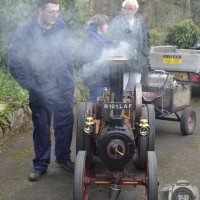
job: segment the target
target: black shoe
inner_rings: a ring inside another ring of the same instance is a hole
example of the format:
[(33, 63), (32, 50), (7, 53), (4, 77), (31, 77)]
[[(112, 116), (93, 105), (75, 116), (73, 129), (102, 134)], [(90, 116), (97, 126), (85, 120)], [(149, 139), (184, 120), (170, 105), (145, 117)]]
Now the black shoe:
[(43, 172), (39, 170), (35, 170), (29, 174), (28, 179), (30, 181), (37, 181), (41, 179), (39, 178), (41, 178), (43, 174), (45, 174), (46, 171), (43, 171)]
[(74, 169), (74, 163), (70, 161), (63, 162), (55, 161), (58, 165), (69, 171), (72, 171), (73, 173)]

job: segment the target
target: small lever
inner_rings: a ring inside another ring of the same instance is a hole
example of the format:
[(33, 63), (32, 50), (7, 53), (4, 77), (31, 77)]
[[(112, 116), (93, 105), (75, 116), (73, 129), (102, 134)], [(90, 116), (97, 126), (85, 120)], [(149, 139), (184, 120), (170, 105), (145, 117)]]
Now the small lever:
[(119, 151), (117, 150), (119, 149), (115, 149), (115, 152), (123, 156), (125, 155)]

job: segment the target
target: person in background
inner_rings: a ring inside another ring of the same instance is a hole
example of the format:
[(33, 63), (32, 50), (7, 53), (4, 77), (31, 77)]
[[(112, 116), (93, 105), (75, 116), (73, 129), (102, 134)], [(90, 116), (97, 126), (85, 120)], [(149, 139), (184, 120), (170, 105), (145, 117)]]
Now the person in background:
[(101, 14), (97, 14), (91, 18), (87, 23), (85, 27), (86, 31), (86, 34), (82, 41), (82, 42), (80, 46), (79, 57), (79, 66), (80, 74), (83, 79), (84, 84), (86, 84), (89, 88), (89, 101), (94, 102), (96, 101), (97, 97), (102, 96), (105, 87), (109, 90), (110, 85), (109, 80), (109, 71), (108, 67), (105, 62), (106, 58), (105, 56), (103, 59), (103, 51), (107, 49), (111, 48), (111, 43), (106, 37), (107, 32), (109, 27), (108, 21), (108, 17), (105, 15)]
[(149, 60), (150, 42), (150, 38), (148, 30), (141, 17), (137, 13), (139, 6), (137, 0), (125, 0), (122, 4), (122, 13), (118, 16), (113, 19), (110, 25), (108, 34), (109, 38), (112, 42), (115, 47), (119, 47), (121, 44), (121, 49), (124, 49), (124, 52), (123, 52), (128, 60), (125, 68), (124, 79), (124, 90), (129, 91), (134, 91), (135, 84), (141, 82), (141, 77), (142, 73), (146, 73), (149, 69)]
[(32, 119), (34, 128), (33, 133), (34, 150), (35, 154), (33, 161), (33, 170), (27, 178), (31, 181), (38, 181), (44, 173), (45, 174), (50, 163), (51, 145), (51, 135), (50, 131), (52, 115), (53, 115), (53, 126), (55, 133), (55, 151), (56, 163), (61, 166), (70, 171), (74, 171), (74, 164), (71, 160), (71, 152), (70, 148), (71, 144), (73, 124), (74, 123), (73, 114), (74, 88), (73, 72), (74, 66), (74, 62), (70, 50), (68, 33), (67, 28), (64, 22), (59, 16), (60, 9), (59, 0), (39, 0), (37, 6), (37, 15), (17, 30), (10, 45), (8, 53), (8, 64), (11, 74), (20, 85), (29, 91), (29, 105), (32, 112)]

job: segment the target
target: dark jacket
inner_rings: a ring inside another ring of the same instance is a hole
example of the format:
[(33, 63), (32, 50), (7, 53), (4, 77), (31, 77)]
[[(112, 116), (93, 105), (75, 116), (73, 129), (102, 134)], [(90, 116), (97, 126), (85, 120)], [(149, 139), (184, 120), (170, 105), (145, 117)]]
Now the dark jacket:
[(119, 47), (120, 43), (122, 42), (126, 42), (129, 46), (129, 48), (125, 50), (125, 54), (128, 59), (128, 61), (127, 62), (131, 71), (135, 71), (142, 72), (144, 68), (148, 66), (149, 62), (149, 57), (148, 59), (150, 48), (150, 38), (149, 33), (145, 24), (140, 16), (136, 16), (135, 20), (133, 25), (130, 25), (125, 15), (122, 14), (113, 19), (113, 20), (110, 26), (108, 35), (110, 39), (115, 47)]
[(102, 35), (98, 34), (98, 32), (97, 27), (91, 25), (87, 25), (86, 28), (86, 35), (83, 40), (80, 46), (79, 56), (78, 61), (79, 59), (78, 65), (80, 74), (83, 79), (84, 83), (89, 86), (108, 86), (109, 84), (109, 69), (106, 63), (106, 57), (102, 57), (103, 50), (111, 48), (111, 42), (108, 40)]
[(13, 76), (19, 84), (30, 92), (30, 99), (35, 98), (43, 100), (46, 98), (55, 98), (56, 94), (61, 94), (61, 96), (73, 96), (74, 92), (74, 82), (73, 78), (74, 62), (72, 56), (70, 52), (69, 41), (67, 30), (64, 21), (61, 19), (59, 17), (50, 30), (45, 30), (39, 26), (36, 15), (29, 22), (18, 29), (15, 33), (8, 52), (8, 63), (10, 71)]

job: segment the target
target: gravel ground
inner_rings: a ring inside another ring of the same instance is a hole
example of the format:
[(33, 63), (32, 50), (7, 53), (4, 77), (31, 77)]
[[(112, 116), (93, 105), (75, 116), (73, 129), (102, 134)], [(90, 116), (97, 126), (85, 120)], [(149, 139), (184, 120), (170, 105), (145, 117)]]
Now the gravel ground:
[[(27, 179), (28, 174), (32, 169), (33, 147), (32, 140), (32, 126), (10, 136), (7, 140), (1, 143), (5, 143), (5, 145), (0, 147), (0, 158), (1, 162), (0, 167), (0, 200), (72, 200), (73, 198), (72, 192), (73, 182), (73, 173), (66, 171), (55, 164), (54, 160), (55, 158), (53, 153), (54, 149), (52, 144), (52, 152), (51, 163), (45, 176), (38, 182), (29, 182)], [(182, 136), (180, 133), (179, 123), (175, 122), (164, 121), (156, 120), (156, 152), (158, 164), (158, 173), (160, 185), (159, 189), (169, 184), (175, 183), (177, 180), (184, 179), (189, 180), (191, 184), (200, 188), (200, 132), (199, 134), (200, 126), (200, 101), (199, 97), (194, 97), (191, 104), (195, 109), (197, 116), (197, 126), (194, 134), (190, 136)], [(128, 199), (140, 200), (144, 200), (144, 187), (140, 186), (135, 188), (130, 186), (124, 186), (119, 198), (119, 200), (130, 200)], [(94, 187), (90, 187), (90, 199), (100, 200), (107, 199), (108, 191), (108, 186)], [(133, 158), (128, 167), (138, 176), (143, 176), (143, 172), (136, 171)], [(72, 147), (72, 159), (75, 160), (75, 138), (74, 136)]]

